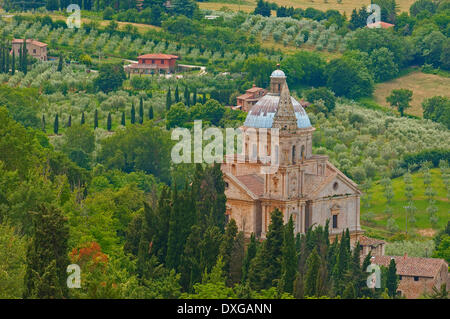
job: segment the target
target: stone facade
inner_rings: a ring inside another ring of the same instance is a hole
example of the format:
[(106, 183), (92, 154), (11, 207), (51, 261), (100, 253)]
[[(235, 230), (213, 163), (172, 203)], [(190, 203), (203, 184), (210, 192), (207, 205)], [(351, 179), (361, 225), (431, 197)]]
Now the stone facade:
[[(285, 224), (292, 215), (296, 233), (305, 233), (308, 228), (317, 225), (325, 225), (329, 219), (330, 236), (333, 237), (348, 228), (351, 234), (353, 244), (362, 233), (360, 226), (360, 192), (357, 185), (330, 163), (327, 156), (312, 154), (312, 135), (315, 130), (311, 125), (308, 116), (300, 103), (290, 96), (284, 72), (277, 70), (272, 73), (271, 79), (270, 92), (263, 96), (251, 109), (241, 130), (243, 138), (242, 143), (243, 153), (226, 159), (222, 167), (226, 184), (227, 208), (227, 216), (236, 220), (239, 230), (243, 230), (247, 238), (252, 232), (261, 239), (265, 238), (270, 222), (270, 214), (277, 208), (282, 211)], [(270, 128), (279, 128), (279, 143), (273, 146)], [(258, 143), (261, 138), (259, 129), (267, 129), (267, 144)], [(279, 168), (274, 172), (268, 172), (265, 168), (273, 164), (273, 158)], [(256, 157), (262, 153), (267, 157)]]

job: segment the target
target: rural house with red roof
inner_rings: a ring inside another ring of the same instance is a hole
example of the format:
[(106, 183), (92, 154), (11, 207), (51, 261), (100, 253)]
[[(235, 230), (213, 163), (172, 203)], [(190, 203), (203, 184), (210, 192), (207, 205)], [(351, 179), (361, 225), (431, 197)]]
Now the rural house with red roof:
[(175, 72), (177, 67), (177, 62), (178, 56), (174, 55), (166, 54), (146, 54), (138, 57), (138, 63), (133, 63), (125, 67), (125, 70), (130, 73), (143, 74), (158, 74), (162, 72), (164, 73)]
[[(33, 39), (26, 39), (26, 44), (27, 54), (39, 60), (43, 61), (47, 61), (47, 44)], [(23, 45), (24, 41), (24, 39), (13, 39), (12, 42), (12, 48), (11, 55), (14, 51), (14, 53), (17, 58), (20, 54), (20, 51)]]
[(372, 263), (382, 266), (388, 267), (391, 259), (394, 258), (396, 263), (397, 273), (399, 277), (398, 294), (402, 295), (409, 299), (416, 299), (425, 293), (432, 293), (433, 287), (439, 290), (443, 284), (447, 284), (447, 290), (449, 289), (448, 274), (448, 264), (444, 259), (432, 258), (409, 257), (406, 253), (404, 256), (376, 256), (372, 257)]

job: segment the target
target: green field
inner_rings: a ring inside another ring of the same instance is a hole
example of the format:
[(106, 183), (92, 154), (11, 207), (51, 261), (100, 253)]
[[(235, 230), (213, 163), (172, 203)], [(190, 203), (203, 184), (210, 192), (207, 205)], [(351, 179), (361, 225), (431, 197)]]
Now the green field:
[[(349, 16), (354, 8), (360, 8), (369, 4), (371, 0), (342, 0), (340, 4), (335, 0), (328, 1), (298, 0), (272, 0), (268, 2), (274, 2), (281, 6), (291, 6), (295, 8), (301, 8), (305, 9), (309, 7), (324, 11), (332, 9), (344, 12)], [(235, 11), (240, 10), (247, 12), (253, 11), (256, 5), (257, 0), (242, 0), (241, 2), (234, 0), (233, 1), (221, 0), (223, 1), (215, 0), (214, 1), (202, 2), (198, 2), (200, 8), (204, 9), (219, 10), (224, 7), (228, 8)], [(414, 3), (414, 0), (396, 0), (400, 12), (408, 11), (410, 6)]]
[[(419, 172), (412, 174), (412, 179), (414, 198), (414, 205), (418, 208), (415, 215), (416, 221), (414, 224), (408, 222), (408, 233), (411, 235), (420, 235), (423, 237), (432, 237), (438, 229), (445, 227), (449, 218), (449, 214), (450, 206), (442, 176), (439, 168), (435, 168), (430, 170), (432, 178), (431, 186), (436, 193), (435, 199), (438, 210), (437, 215), (439, 219), (437, 226), (433, 228), (426, 210), (428, 206), (428, 201), (425, 195), (425, 187), (423, 181), (423, 174)], [(369, 192), (371, 194), (370, 207), (365, 207), (361, 202), (361, 215), (364, 220), (364, 215), (370, 212), (374, 213), (374, 218), (369, 222), (361, 220), (364, 229), (381, 237), (388, 238), (396, 234), (387, 230), (386, 226), (388, 218), (384, 212), (387, 203), (384, 195), (383, 186), (376, 182), (371, 188)], [(394, 196), (390, 205), (393, 211), (393, 216), (400, 232), (405, 232), (406, 213), (404, 208), (406, 201), (403, 176), (392, 180), (392, 185), (394, 192)]]

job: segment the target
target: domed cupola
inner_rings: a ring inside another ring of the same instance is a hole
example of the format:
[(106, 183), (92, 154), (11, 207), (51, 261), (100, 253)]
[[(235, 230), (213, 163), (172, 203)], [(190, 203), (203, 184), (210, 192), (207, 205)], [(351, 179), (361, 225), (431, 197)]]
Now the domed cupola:
[[(285, 74), (282, 70), (278, 69), (271, 74), (271, 91), (262, 97), (249, 111), (243, 126), (257, 128), (273, 128), (274, 118), (280, 105), (280, 100), (282, 100), (284, 106), (289, 105), (291, 107), (287, 100), (290, 98), (297, 122), (297, 128), (310, 128), (311, 125), (309, 117), (300, 103), (290, 95), (286, 80)], [(284, 98), (280, 99), (281, 92), (284, 87)]]

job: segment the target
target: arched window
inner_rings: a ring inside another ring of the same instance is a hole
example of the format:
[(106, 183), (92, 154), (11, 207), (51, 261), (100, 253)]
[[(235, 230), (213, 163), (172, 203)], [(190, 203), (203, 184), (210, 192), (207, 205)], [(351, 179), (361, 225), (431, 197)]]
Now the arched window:
[(296, 162), (296, 148), (295, 144), (292, 148), (292, 163), (295, 164)]
[(300, 158), (300, 160), (303, 161), (304, 159), (305, 153), (304, 155), (305, 151), (305, 147), (303, 144), (301, 147)]

